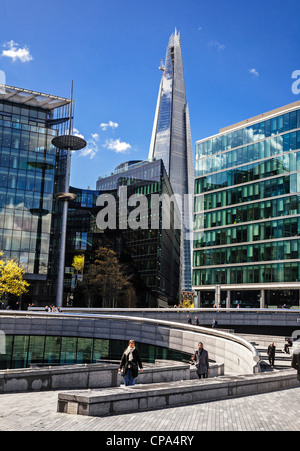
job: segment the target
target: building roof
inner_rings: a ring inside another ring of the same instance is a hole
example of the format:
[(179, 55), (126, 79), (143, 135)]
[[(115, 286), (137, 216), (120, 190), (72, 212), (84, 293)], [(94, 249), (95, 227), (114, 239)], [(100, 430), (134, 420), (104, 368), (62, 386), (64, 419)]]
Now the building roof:
[(254, 117), (250, 118), (229, 126), (220, 129), (220, 133), (228, 132), (235, 129), (250, 125), (250, 124), (264, 120), (268, 119), (267, 118), (276, 116), (280, 114), (284, 114), (300, 107), (300, 101), (297, 101), (292, 103), (261, 114)]
[(249, 126), (258, 122), (260, 122), (279, 115), (291, 112), (291, 111), (299, 109), (300, 105), (300, 100), (292, 103), (275, 109), (261, 114), (250, 118), (234, 124), (223, 128), (216, 134), (199, 140), (195, 143), (200, 143), (211, 139), (220, 135), (222, 135), (236, 130), (242, 128)]
[(120, 164), (115, 170), (111, 172), (98, 177), (98, 180), (102, 180), (109, 177), (125, 172), (135, 169), (146, 164), (152, 163), (157, 160), (154, 159), (150, 160), (139, 160)]
[(69, 99), (29, 90), (5, 85), (0, 85), (0, 100), (4, 100), (25, 105), (32, 107), (36, 107), (48, 110), (53, 110), (60, 107), (68, 105), (71, 103), (71, 100)]

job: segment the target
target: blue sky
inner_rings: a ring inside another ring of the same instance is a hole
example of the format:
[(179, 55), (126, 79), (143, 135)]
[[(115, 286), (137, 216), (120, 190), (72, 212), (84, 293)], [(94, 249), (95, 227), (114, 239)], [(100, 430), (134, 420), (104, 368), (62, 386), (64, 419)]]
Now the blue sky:
[(70, 95), (71, 80), (74, 80), (74, 96), (76, 101), (75, 126), (88, 142), (87, 152), (73, 154), (71, 169), (71, 185), (78, 187), (95, 189), (98, 176), (110, 172), (124, 160), (147, 159), (160, 79), (159, 60), (164, 57), (169, 38), (176, 27), (181, 33), (186, 88), (190, 111), (193, 142), (216, 133), (220, 128), (300, 99), (292, 90), (292, 73), (300, 68), (300, 53), (299, 0), (204, 0), (112, 0), (108, 1), (98, 0), (53, 0), (49, 3), (35, 0), (1, 0), (0, 13), (0, 70), (6, 72), (6, 84), (66, 97)]

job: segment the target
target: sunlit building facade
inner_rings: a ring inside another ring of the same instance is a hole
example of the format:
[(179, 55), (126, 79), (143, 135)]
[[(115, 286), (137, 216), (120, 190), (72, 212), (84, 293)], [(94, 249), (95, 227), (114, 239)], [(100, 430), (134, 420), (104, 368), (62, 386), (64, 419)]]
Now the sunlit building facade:
[(193, 285), (198, 294), (198, 306), (220, 305), (230, 307), (238, 306), (257, 307), (299, 306), (300, 268), (300, 102), (296, 102), (223, 129), (215, 136), (198, 141), (196, 147), (195, 214), (194, 218), (195, 226), (193, 262)]
[[(52, 146), (52, 140), (67, 124), (70, 100), (54, 96), (8, 86), (3, 86), (0, 92), (0, 247), (3, 251), (3, 257), (6, 261), (11, 258), (20, 263), (25, 271), (25, 278), (30, 284), (29, 302), (39, 303), (41, 299), (45, 302), (55, 303), (58, 253), (60, 234), (61, 206), (55, 200), (54, 193), (61, 191), (65, 176), (66, 155)], [(27, 297), (23, 295), (23, 306), (26, 306)]]

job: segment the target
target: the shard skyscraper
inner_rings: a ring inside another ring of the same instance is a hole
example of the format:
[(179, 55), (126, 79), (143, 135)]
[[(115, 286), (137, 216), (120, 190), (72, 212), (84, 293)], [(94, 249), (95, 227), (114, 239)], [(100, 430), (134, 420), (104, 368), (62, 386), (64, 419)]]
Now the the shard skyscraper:
[(182, 218), (182, 236), (181, 255), (182, 291), (192, 291), (192, 237), (193, 233), (192, 226), (194, 182), (194, 170), (193, 153), (188, 105), (186, 99), (180, 33), (175, 32), (170, 38), (167, 49), (165, 63), (161, 65), (162, 75), (160, 86), (149, 153), (149, 159), (162, 159), (166, 168), (174, 192), (182, 201), (180, 207)]

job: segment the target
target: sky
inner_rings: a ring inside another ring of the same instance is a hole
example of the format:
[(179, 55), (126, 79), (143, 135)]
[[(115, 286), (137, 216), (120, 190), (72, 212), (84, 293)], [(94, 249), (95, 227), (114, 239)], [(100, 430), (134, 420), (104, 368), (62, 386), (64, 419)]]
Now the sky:
[(169, 38), (176, 28), (181, 35), (186, 90), (190, 113), (192, 137), (194, 149), (196, 141), (218, 133), (219, 129), (278, 107), (300, 100), (300, 95), (292, 89), (294, 71), (300, 71), (300, 51), (299, 0), (120, 0), (53, 0), (49, 3), (39, 0), (0, 0), (0, 71), (5, 72), (7, 85), (69, 98), (73, 79), (76, 105), (74, 127), (87, 142), (87, 148), (72, 155), (70, 184), (74, 187), (95, 189), (98, 177), (111, 172), (123, 161), (147, 159), (150, 143), (161, 73), (158, 68), (165, 56)]

